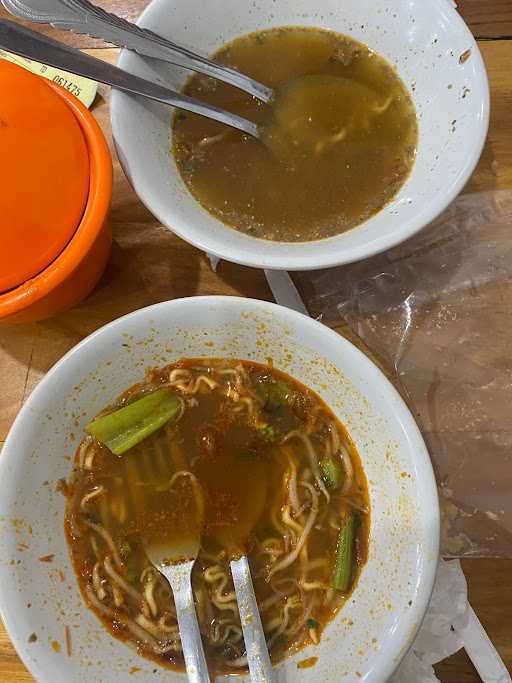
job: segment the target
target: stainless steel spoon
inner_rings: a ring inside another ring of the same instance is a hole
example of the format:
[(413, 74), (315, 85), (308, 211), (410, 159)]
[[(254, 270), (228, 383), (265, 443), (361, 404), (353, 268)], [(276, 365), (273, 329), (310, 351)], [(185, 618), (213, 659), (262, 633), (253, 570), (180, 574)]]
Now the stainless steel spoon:
[(36, 61), (105, 83), (125, 92), (139, 95), (213, 119), (259, 139), (259, 129), (255, 123), (234, 114), (179, 93), (129, 73), (117, 67), (102, 61), (29, 29), (7, 20), (0, 20), (0, 48)]
[[(248, 558), (244, 551), (244, 545), (261, 515), (266, 504), (267, 497), (268, 483), (266, 476), (258, 476), (255, 469), (251, 483), (251, 496), (239, 505), (236, 524), (218, 527), (214, 532), (216, 539), (231, 557), (230, 567), (237, 600), (246, 651), (247, 662), (253, 683), (272, 683), (276, 680), (270, 658), (252, 581)], [(260, 463), (260, 475), (264, 474), (264, 466)], [(254, 467), (259, 467), (255, 462)]]
[(255, 595), (247, 556), (243, 555), (238, 559), (232, 560), (230, 564), (244, 638), (247, 659), (252, 683), (273, 683), (275, 678), (262, 625), (258, 606)]
[(85, 0), (1, 0), (6, 9), (16, 16), (38, 23), (47, 23), (59, 29), (71, 30), (76, 33), (89, 35), (128, 49), (134, 50), (141, 54), (163, 60), (207, 75), (228, 83), (249, 93), (258, 99), (268, 103), (272, 97), (273, 93), (272, 89), (236, 70), (214, 62), (170, 41), (147, 29), (142, 28), (102, 9)]

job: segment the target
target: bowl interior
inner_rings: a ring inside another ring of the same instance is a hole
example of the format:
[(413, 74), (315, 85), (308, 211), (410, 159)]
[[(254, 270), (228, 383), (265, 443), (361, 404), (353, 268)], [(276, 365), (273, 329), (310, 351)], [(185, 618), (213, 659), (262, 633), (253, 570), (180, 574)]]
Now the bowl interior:
[[(315, 321), (272, 304), (228, 297), (199, 297), (158, 304), (119, 319), (84, 340), (48, 373), (23, 407), (9, 435), (0, 462), (2, 493), (0, 500), (0, 610), (16, 648), (38, 681), (56, 683), (89, 680), (123, 681), (135, 666), (139, 682), (162, 677), (169, 681), (183, 680), (185, 676), (160, 669), (108, 634), (81, 601), (69, 559), (63, 529), (64, 498), (54, 490), (57, 479), (68, 476), (72, 458), (85, 424), (121, 391), (141, 378), (145, 367), (165, 364), (180, 357), (217, 356), (253, 359), (264, 363), (270, 355), (275, 364), (319, 392), (347, 427), (360, 452), (370, 488), (372, 514), (369, 559), (352, 598), (326, 630), (319, 646), (307, 648), (278, 665), (278, 681), (380, 681), (386, 681), (413, 639), (429, 600), (438, 556), (439, 521), (436, 489), (429, 458), (418, 430), (406, 406), (379, 370), (351, 344)], [(297, 663), (312, 655), (319, 658), (314, 668), (297, 669)], [(65, 627), (71, 635), (72, 655), (66, 656)], [(39, 560), (51, 554), (51, 563)], [(38, 640), (29, 642), (34, 632)]]
[[(312, 3), (307, 0), (262, 0), (257, 3), (243, 3), (236, 0), (213, 0), (207, 4), (183, 0), (153, 0), (141, 17), (140, 23), (179, 43), (207, 55), (235, 37), (258, 29), (286, 25), (314, 25), (348, 34), (364, 42), (396, 65), (398, 72), (410, 90), (418, 112), (420, 127), (418, 156), (410, 178), (390, 204), (364, 224), (340, 236), (308, 243), (274, 243), (249, 237), (225, 226), (205, 211), (187, 190), (170, 155), (170, 112), (169, 107), (114, 91), (112, 99), (112, 122), (115, 141), (122, 164), (140, 198), (162, 223), (182, 237), (203, 249), (229, 260), (259, 267), (290, 269), (320, 268), (354, 261), (386, 249), (410, 236), (434, 218), (460, 191), (478, 160), (487, 130), (489, 98), (485, 70), (476, 42), (449, 0), (410, 0), (390, 3), (386, 0), (322, 0)], [(124, 50), (118, 64), (123, 68), (176, 89), (182, 86), (189, 73), (170, 64), (144, 58)], [(465, 61), (460, 58), (465, 53), (470, 55)]]

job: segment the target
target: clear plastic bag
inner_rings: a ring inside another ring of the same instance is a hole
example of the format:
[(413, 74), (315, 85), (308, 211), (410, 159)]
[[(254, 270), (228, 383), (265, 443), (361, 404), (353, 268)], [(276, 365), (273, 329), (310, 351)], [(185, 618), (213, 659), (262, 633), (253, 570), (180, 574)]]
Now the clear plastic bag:
[(442, 515), (442, 551), (445, 557), (484, 556), (512, 556), (512, 191), (462, 194), (438, 220), (406, 243), (366, 261), (334, 269), (303, 274), (296, 279), (307, 303), (310, 314), (330, 322), (343, 319), (392, 373), (417, 419), (430, 451), (438, 480)]

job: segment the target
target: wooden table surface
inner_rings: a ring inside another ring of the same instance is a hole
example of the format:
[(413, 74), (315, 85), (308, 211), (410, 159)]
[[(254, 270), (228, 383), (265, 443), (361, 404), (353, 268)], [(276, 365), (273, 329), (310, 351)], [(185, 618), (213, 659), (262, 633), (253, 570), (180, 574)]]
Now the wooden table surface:
[[(203, 254), (162, 228), (136, 198), (116, 161), (112, 213), (114, 243), (111, 261), (99, 285), (89, 298), (74, 310), (42, 323), (0, 327), (0, 376), (4, 382), (0, 398), (0, 446), (22, 403), (43, 375), (69, 348), (98, 327), (130, 311), (165, 299), (198, 294), (233, 294), (272, 300), (272, 296), (261, 271), (223, 263), (215, 274)], [(479, 189), (510, 189), (512, 185), (512, 44), (512, 0), (459, 0), (458, 8), (477, 38), (486, 63), (491, 83), (492, 113), (489, 137), (480, 163), (470, 184)], [(512, 592), (511, 587), (512, 559), (465, 559), (462, 564), (468, 580), (471, 603), (509, 669), (512, 670)], [(0, 681), (24, 683), (33, 680), (17, 656), (5, 631), (0, 624)], [(481, 679), (463, 651), (435, 667), (440, 680), (446, 683), (476, 683)], [(116, 60), (117, 50), (91, 38), (45, 29), (43, 30), (110, 62)], [(133, 20), (146, 4), (146, 0), (104, 0), (100, 5)], [(93, 111), (110, 139), (108, 112), (108, 89), (101, 86)], [(0, 8), (0, 17), (8, 15)]]

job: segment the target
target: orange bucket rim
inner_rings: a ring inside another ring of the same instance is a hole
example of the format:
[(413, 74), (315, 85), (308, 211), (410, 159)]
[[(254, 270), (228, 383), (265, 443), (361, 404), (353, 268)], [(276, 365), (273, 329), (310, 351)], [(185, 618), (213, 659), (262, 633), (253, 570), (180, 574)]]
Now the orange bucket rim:
[(92, 113), (73, 95), (57, 84), (45, 81), (45, 84), (66, 100), (77, 120), (85, 138), (90, 162), (90, 181), (88, 198), (82, 217), (73, 236), (68, 244), (49, 266), (34, 277), (14, 288), (0, 295), (0, 320), (26, 308), (43, 298), (63, 282), (76, 268), (90, 249), (101, 231), (110, 206), (112, 191), (112, 160), (104, 134)]

